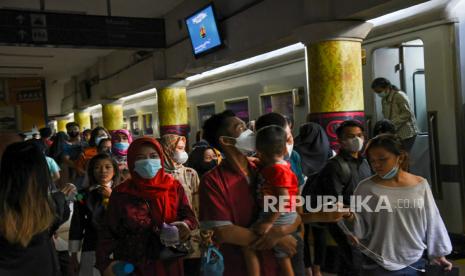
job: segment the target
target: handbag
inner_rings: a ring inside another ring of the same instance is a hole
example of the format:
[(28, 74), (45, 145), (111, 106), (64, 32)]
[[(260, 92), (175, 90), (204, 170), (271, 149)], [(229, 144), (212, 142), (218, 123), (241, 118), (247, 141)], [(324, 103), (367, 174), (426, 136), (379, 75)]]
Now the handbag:
[(193, 253), (193, 248), (191, 244), (190, 240), (187, 241), (174, 246), (166, 246), (162, 245), (162, 248), (159, 254), (159, 259), (162, 260), (169, 260), (178, 258), (185, 257)]
[(201, 275), (206, 276), (222, 276), (224, 272), (224, 260), (223, 256), (220, 252), (215, 246), (211, 245), (207, 248), (207, 249), (205, 253), (202, 257), (201, 264)]
[(442, 266), (436, 265), (426, 265), (425, 270), (427, 271), (422, 275), (427, 276), (459, 276), (459, 268), (457, 267), (453, 267), (451, 271), (444, 271), (444, 269)]

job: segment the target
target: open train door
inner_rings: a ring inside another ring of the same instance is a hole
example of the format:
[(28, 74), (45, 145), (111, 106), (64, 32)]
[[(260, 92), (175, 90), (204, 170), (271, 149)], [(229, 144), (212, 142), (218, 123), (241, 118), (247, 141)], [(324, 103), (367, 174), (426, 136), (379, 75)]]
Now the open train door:
[[(439, 164), (439, 160), (434, 161), (439, 157), (434, 150), (435, 141), (434, 136), (434, 114), (428, 114), (427, 107), (427, 100), (425, 86), (424, 55), (423, 42), (419, 40), (405, 42), (391, 47), (380, 48), (373, 51), (374, 73), (374, 77), (385, 77), (407, 94), (410, 101), (411, 107), (414, 112), (420, 133), (418, 134), (410, 154), (410, 171), (427, 179), (436, 194), (440, 193), (439, 189), (440, 185), (435, 185), (439, 181), (435, 174), (437, 170), (434, 164)], [(377, 118), (382, 118), (381, 99), (376, 99)]]
[(454, 51), (450, 51), (453, 38), (450, 34), (453, 30), (451, 24), (441, 24), (437, 26), (395, 36), (375, 36), (363, 44), (367, 56), (363, 67), (364, 79), (366, 113), (373, 118), (369, 125), (374, 125), (374, 121), (382, 119), (381, 99), (375, 95), (370, 88), (372, 80), (377, 77), (385, 77), (407, 94), (416, 117), (418, 127), (420, 132), (411, 151), (411, 172), (427, 179), (430, 185), (438, 207), (449, 231), (453, 233), (464, 233), (465, 209), (463, 209), (465, 202), (463, 181), (460, 171), (460, 162), (461, 154), (459, 144), (464, 142), (458, 138), (456, 99), (457, 101), (455, 56)]

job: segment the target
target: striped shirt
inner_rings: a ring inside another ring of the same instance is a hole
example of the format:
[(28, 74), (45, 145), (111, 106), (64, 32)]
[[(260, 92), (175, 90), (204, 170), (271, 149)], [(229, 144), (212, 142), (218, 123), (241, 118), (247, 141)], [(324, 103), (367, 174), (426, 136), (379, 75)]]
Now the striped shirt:
[(385, 119), (389, 119), (395, 126), (397, 135), (403, 140), (415, 136), (419, 131), (416, 122), (415, 116), (412, 110), (411, 105), (407, 96), (404, 92), (400, 91), (391, 91), (387, 96), (382, 99), (382, 109), (383, 115)]

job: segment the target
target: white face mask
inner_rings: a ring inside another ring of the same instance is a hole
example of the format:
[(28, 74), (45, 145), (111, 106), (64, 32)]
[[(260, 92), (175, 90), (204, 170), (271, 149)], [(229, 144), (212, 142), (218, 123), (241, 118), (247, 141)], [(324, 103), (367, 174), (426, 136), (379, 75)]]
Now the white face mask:
[(235, 138), (236, 142), (235, 147), (239, 150), (244, 154), (248, 154), (256, 151), (255, 140), (255, 134), (249, 129), (248, 129), (241, 133), (239, 137)]
[(384, 97), (388, 96), (389, 90), (387, 89), (383, 91), (375, 94), (377, 94), (377, 96), (379, 96), (381, 98), (386, 98)]
[(286, 144), (287, 152), (287, 156), (290, 157), (292, 153), (294, 144)]
[(176, 163), (181, 164), (182, 164), (186, 163), (188, 159), (188, 155), (187, 152), (184, 151), (180, 152), (176, 151), (174, 154), (173, 159)]
[(96, 137), (95, 139), (95, 143), (97, 147), (103, 139), (107, 139), (109, 137), (105, 136), (100, 136), (102, 137)]
[(350, 152), (359, 152), (361, 151), (363, 147), (364, 141), (362, 138), (358, 137), (353, 137), (355, 138), (347, 139), (345, 140), (342, 145), (344, 149)]

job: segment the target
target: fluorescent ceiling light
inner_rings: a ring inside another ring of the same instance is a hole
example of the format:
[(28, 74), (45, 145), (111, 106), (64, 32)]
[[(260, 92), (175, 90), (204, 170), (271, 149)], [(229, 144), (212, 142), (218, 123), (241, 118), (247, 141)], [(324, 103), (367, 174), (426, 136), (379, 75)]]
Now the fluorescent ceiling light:
[(423, 3), (419, 4), (403, 9), (390, 13), (384, 15), (379, 17), (367, 20), (367, 22), (372, 23), (375, 27), (404, 19), (411, 16), (430, 10), (435, 7), (444, 3), (444, 0), (434, 0)]
[(155, 89), (157, 88), (152, 88), (131, 95), (120, 98), (120, 100), (126, 101), (146, 96), (153, 94), (155, 94), (157, 90)]
[(222, 73), (245, 67), (258, 62), (264, 61), (290, 53), (299, 51), (305, 48), (304, 44), (300, 43), (297, 43), (286, 47), (253, 57), (223, 66), (195, 75), (186, 78), (187, 81), (194, 81)]
[(101, 104), (96, 104), (98, 105), (94, 105), (87, 108), (86, 109), (87, 112), (93, 112), (99, 109), (101, 109)]

